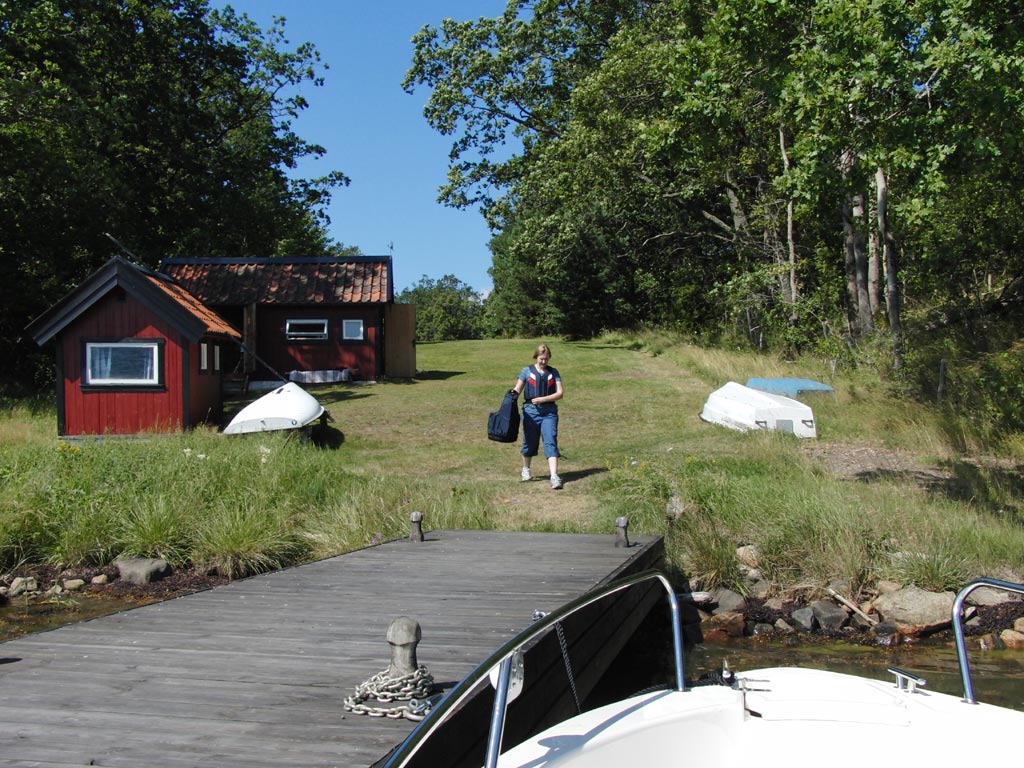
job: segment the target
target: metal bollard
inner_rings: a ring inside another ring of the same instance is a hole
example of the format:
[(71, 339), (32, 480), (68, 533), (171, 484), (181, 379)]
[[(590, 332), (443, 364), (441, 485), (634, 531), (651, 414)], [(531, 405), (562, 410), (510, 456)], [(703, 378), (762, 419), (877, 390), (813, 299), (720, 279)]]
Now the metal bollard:
[(411, 529), (410, 532), (410, 540), (416, 542), (424, 542), (424, 537), (422, 529), (423, 512), (413, 511), (410, 516)]
[(387, 676), (394, 678), (412, 675), (418, 668), (416, 649), (421, 637), (421, 629), (419, 623), (413, 619), (404, 616), (394, 619), (387, 631), (387, 640), (391, 648), (391, 658)]
[(622, 516), (615, 519), (616, 530), (615, 547), (620, 548), (624, 547), (627, 548), (631, 546), (628, 538), (628, 517)]

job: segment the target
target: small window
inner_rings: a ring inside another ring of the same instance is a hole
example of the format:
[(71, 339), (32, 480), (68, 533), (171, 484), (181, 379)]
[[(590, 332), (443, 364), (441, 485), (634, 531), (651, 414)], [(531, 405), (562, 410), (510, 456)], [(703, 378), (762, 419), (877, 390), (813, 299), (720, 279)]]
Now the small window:
[(285, 327), (286, 339), (292, 341), (315, 341), (328, 340), (328, 321), (324, 319), (287, 319)]
[(209, 370), (209, 344), (206, 342), (200, 342), (200, 356), (199, 369), (201, 372), (205, 372)]
[(342, 339), (349, 341), (362, 341), (364, 338), (364, 324), (362, 319), (357, 319), (351, 320), (347, 319), (342, 321)]
[(86, 342), (86, 379), (85, 384), (95, 386), (161, 386), (160, 357), (160, 340), (146, 341), (134, 340), (122, 342)]
[(221, 372), (221, 349), (220, 345), (213, 345), (214, 359), (214, 372)]

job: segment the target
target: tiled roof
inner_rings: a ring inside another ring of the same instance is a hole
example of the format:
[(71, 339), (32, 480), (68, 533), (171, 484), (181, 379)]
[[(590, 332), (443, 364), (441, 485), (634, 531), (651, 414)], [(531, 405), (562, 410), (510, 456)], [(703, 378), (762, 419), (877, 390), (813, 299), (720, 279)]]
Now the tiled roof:
[(391, 287), (391, 261), (389, 257), (354, 257), (346, 259), (317, 259), (313, 258), (283, 259), (258, 258), (247, 260), (219, 259), (167, 259), (160, 270), (169, 275), (191, 294), (209, 306), (235, 306), (253, 304), (351, 304), (384, 303), (393, 299)]
[(116, 255), (88, 277), (75, 289), (30, 323), (27, 329), (38, 344), (44, 344), (89, 310), (115, 287), (120, 287), (194, 342), (206, 335), (219, 335), (240, 340), (241, 334), (182, 287), (176, 284), (166, 276), (130, 262)]
[(158, 275), (147, 272), (146, 277), (163, 292), (184, 309), (205, 324), (207, 333), (213, 335), (221, 335), (241, 340), (241, 334), (187, 291), (178, 285)]

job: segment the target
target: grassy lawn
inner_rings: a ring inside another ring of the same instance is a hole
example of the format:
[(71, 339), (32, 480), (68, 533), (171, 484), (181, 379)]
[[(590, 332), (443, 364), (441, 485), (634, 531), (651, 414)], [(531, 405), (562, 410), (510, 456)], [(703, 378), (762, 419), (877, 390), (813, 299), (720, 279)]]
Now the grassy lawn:
[[(165, 556), (173, 562), (241, 576), (406, 535), (411, 511), (424, 512), (426, 528), (523, 529), (612, 533), (615, 516), (629, 515), (632, 532), (666, 535), (672, 564), (707, 584), (740, 584), (735, 547), (754, 543), (762, 553), (762, 570), (781, 588), (840, 576), (860, 584), (884, 577), (944, 588), (980, 573), (1005, 577), (1024, 570), (1024, 532), (1020, 502), (1020, 456), (980, 462), (962, 453), (963, 438), (933, 409), (894, 400), (871, 371), (834, 376), (826, 363), (788, 363), (740, 352), (708, 351), (649, 334), (641, 339), (621, 336), (580, 343), (553, 342), (552, 364), (562, 373), (566, 394), (560, 405), (563, 491), (550, 490), (541, 456), (533, 483), (519, 483), (519, 447), (486, 439), (486, 420), (533, 351), (534, 340), (469, 341), (419, 345), (415, 380), (310, 387), (334, 418), (333, 447), (317, 449), (283, 433), (226, 437), (213, 430), (70, 446), (57, 443), (54, 415), (18, 407), (0, 416), (0, 573), (34, 561), (64, 565), (103, 564), (121, 553)], [(820, 438), (811, 442), (771, 433), (742, 434), (704, 423), (697, 417), (709, 392), (729, 380), (744, 382), (750, 376), (800, 376), (833, 384), (837, 395), (813, 401)]]

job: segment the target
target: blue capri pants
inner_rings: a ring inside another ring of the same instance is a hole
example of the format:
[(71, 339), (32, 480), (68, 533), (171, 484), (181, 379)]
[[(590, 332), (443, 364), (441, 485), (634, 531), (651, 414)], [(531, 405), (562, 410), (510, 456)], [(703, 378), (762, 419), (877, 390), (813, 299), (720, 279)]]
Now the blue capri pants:
[(557, 406), (550, 404), (533, 405), (528, 404), (523, 407), (523, 438), (521, 452), (523, 456), (533, 457), (537, 455), (540, 441), (543, 440), (545, 456), (549, 458), (560, 456), (557, 444), (558, 420), (558, 411)]

